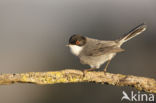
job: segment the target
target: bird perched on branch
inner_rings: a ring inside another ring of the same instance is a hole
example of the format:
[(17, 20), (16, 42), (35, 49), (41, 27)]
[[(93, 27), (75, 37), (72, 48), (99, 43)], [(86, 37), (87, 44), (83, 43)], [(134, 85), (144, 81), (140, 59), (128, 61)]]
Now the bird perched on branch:
[(68, 45), (71, 51), (74, 55), (79, 57), (81, 63), (84, 64), (88, 64), (90, 67), (91, 68), (87, 70), (91, 70), (100, 68), (100, 66), (106, 62), (108, 63), (106, 65), (104, 69), (105, 73), (110, 62), (115, 55), (120, 52), (124, 51), (125, 50), (121, 48), (121, 45), (134, 37), (140, 34), (144, 31), (145, 31), (147, 26), (144, 23), (139, 25), (127, 33), (121, 38), (113, 41), (104, 40), (100, 40), (87, 37), (80, 35), (72, 35), (69, 40), (69, 44)]

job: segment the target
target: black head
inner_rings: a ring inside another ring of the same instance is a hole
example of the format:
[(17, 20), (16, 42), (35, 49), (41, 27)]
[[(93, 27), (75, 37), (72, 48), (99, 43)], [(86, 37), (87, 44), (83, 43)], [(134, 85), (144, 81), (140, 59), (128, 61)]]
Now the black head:
[(80, 46), (84, 46), (86, 43), (86, 37), (79, 35), (75, 35), (71, 36), (69, 40), (69, 44), (74, 45)]

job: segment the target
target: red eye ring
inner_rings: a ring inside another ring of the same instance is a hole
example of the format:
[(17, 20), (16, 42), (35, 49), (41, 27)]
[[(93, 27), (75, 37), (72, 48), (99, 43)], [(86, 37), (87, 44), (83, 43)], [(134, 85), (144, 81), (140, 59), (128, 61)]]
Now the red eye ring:
[(76, 44), (77, 45), (81, 44), (80, 43), (77, 39)]

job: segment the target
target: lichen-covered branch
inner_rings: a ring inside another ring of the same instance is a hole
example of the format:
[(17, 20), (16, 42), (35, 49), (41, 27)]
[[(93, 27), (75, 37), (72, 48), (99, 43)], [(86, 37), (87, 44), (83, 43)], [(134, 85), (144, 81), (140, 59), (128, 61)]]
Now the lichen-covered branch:
[(65, 83), (82, 82), (92, 82), (104, 84), (105, 83), (112, 85), (123, 86), (131, 86), (136, 88), (136, 89), (152, 93), (156, 93), (156, 80), (155, 80), (151, 78), (141, 77), (129, 75), (116, 74), (110, 73), (106, 73), (98, 71), (90, 71), (83, 73), (83, 72), (79, 70), (68, 69), (66, 70), (57, 71), (43, 72), (32, 72), (26, 73), (8, 74), (4, 74), (0, 75), (0, 82), (1, 86), (3, 84), (22, 83), (26, 83), (43, 84), (48, 84)]

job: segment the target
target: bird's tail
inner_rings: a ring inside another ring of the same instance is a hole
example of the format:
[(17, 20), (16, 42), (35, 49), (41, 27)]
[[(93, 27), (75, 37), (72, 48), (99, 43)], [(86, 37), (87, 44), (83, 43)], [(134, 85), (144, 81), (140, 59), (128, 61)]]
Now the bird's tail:
[(146, 30), (147, 26), (143, 23), (139, 25), (127, 33), (121, 38), (118, 40), (120, 45), (121, 45), (125, 42), (140, 34), (144, 31)]

